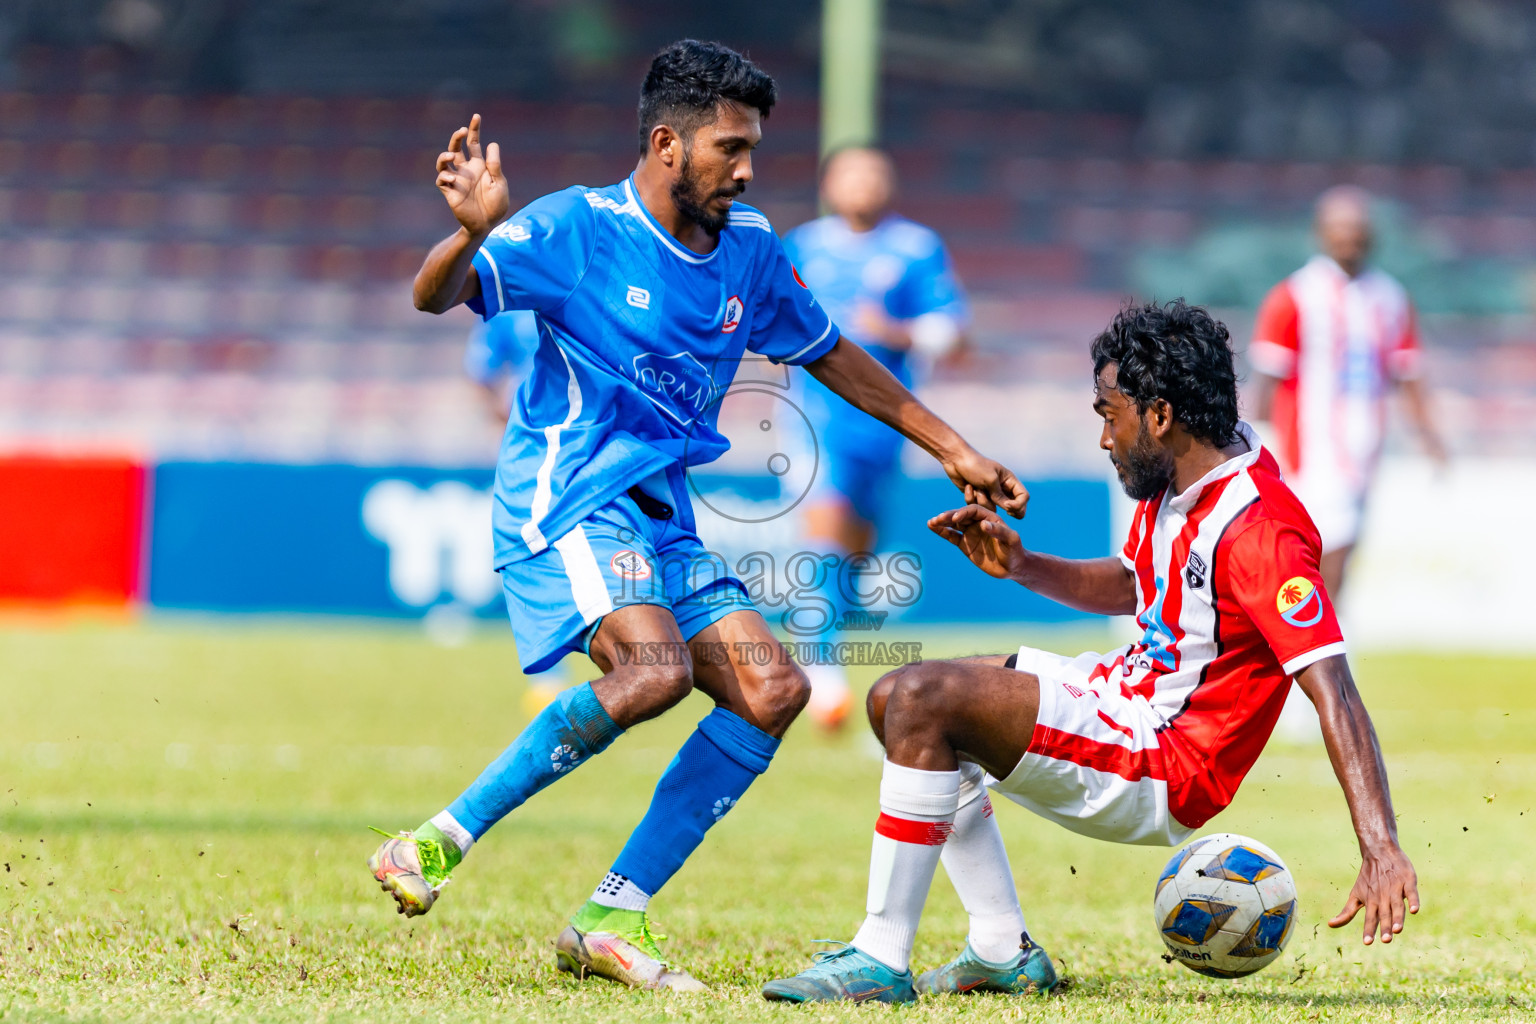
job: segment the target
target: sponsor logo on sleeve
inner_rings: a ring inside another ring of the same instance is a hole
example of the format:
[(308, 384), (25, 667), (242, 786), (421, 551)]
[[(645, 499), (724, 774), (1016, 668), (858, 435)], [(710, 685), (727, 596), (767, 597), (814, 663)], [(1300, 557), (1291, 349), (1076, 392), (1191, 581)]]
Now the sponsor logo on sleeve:
[(1290, 579), (1281, 585), (1276, 597), (1276, 608), (1283, 620), (1294, 627), (1304, 628), (1316, 625), (1323, 618), (1323, 605), (1321, 592), (1312, 581), (1304, 577), (1298, 576)]

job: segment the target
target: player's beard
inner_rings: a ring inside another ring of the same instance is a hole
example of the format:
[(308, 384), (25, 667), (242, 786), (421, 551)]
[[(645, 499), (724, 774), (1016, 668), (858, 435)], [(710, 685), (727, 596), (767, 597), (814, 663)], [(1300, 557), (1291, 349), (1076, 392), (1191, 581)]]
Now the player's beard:
[(708, 188), (694, 171), (689, 157), (685, 152), (678, 176), (670, 188), (671, 198), (679, 212), (685, 217), (712, 235), (718, 235), (727, 225), (729, 213), (717, 214), (711, 212), (706, 205), (710, 200), (719, 197), (735, 197), (745, 190), (745, 183), (736, 181), (731, 189), (715, 190)]
[(1111, 456), (1123, 489), (1132, 500), (1141, 501), (1150, 500), (1167, 488), (1172, 479), (1174, 467), (1171, 454), (1157, 445), (1142, 421), (1136, 440), (1122, 461)]

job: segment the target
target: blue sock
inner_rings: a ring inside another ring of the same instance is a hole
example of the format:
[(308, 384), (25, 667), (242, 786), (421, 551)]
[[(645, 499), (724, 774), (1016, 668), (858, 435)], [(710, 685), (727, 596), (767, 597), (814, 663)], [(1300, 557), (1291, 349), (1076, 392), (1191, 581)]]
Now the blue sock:
[(627, 878), (647, 894), (654, 895), (671, 878), (702, 841), (705, 832), (731, 809), (758, 775), (766, 770), (780, 742), (724, 708), (716, 708), (700, 722), (694, 734), (686, 741), (661, 778), (647, 812), (613, 865), (612, 872)]
[(534, 794), (606, 748), (622, 732), (597, 700), (589, 682), (564, 691), (550, 703), (447, 809), (476, 841), (499, 820)]

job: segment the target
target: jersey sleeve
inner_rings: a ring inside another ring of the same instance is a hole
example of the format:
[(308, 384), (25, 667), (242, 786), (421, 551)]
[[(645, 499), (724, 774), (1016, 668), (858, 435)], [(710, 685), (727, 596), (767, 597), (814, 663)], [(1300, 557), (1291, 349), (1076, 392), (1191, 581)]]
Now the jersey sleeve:
[(1316, 662), (1346, 651), (1333, 605), (1323, 586), (1319, 567), (1320, 545), (1315, 534), (1272, 520), (1263, 520), (1236, 536), (1228, 552), (1229, 582), (1235, 600), (1263, 636), (1287, 675), (1293, 676)]
[(747, 348), (777, 363), (800, 365), (814, 361), (827, 353), (837, 342), (840, 332), (799, 276), (778, 238), (769, 233), (764, 268), (758, 280), (758, 290)]
[(1248, 352), (1249, 363), (1260, 373), (1283, 380), (1291, 378), (1295, 374), (1299, 347), (1299, 315), (1293, 294), (1288, 282), (1282, 282), (1270, 291), (1259, 308), (1255, 321), (1253, 339)]
[(1405, 303), (1402, 320), (1402, 328), (1386, 352), (1387, 370), (1394, 380), (1410, 380), (1419, 377), (1421, 372), (1422, 353), (1416, 311), (1411, 303)]
[(551, 310), (563, 304), (576, 289), (590, 264), (596, 242), (596, 217), (580, 188), (573, 188), (539, 198), (496, 227), (472, 259), (480, 281), (481, 295), (466, 305), (486, 319), (510, 310)]

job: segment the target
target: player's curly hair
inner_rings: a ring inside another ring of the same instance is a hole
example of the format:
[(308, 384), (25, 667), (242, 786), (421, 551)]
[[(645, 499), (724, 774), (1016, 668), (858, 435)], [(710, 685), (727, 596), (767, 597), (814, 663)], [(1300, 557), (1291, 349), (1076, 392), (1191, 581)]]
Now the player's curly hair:
[(1201, 307), (1188, 304), (1181, 298), (1165, 303), (1127, 304), (1092, 344), (1095, 377), (1111, 362), (1117, 363), (1117, 388), (1136, 403), (1140, 412), (1158, 398), (1168, 401), (1175, 419), (1194, 435), (1220, 447), (1237, 442), (1238, 405), (1233, 354), (1228, 329)]
[(684, 39), (665, 47), (655, 55), (641, 89), (638, 111), (640, 151), (647, 151), (651, 129), (664, 123), (688, 140), (696, 129), (715, 120), (720, 102), (727, 99), (756, 109), (766, 119), (777, 99), (775, 80), (738, 52), (718, 43)]

